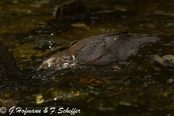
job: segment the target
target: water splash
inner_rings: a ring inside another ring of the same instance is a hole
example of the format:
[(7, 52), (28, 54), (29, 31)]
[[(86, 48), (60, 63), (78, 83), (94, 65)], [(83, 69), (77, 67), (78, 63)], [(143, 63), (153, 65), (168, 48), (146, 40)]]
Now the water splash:
[[(68, 56), (64, 55), (64, 56), (56, 58), (57, 57), (53, 57), (49, 58), (43, 62), (44, 68), (46, 66), (48, 68), (54, 68), (58, 70), (61, 70), (66, 68), (73, 67), (77, 65), (77, 61), (74, 55), (70, 56)], [(39, 68), (39, 69), (42, 68), (42, 64)]]

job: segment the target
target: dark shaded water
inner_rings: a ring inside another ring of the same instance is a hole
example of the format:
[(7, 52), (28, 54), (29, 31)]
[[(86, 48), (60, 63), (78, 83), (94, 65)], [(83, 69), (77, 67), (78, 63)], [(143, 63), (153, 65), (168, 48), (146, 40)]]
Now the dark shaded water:
[[(135, 0), (131, 1), (125, 0), (109, 0), (91, 1), (83, 0), (90, 9), (90, 13), (84, 19), (65, 22), (58, 22), (53, 19), (52, 15), (55, 6), (64, 2), (65, 1), (49, 0), (8, 0), (0, 2), (0, 38), (12, 53), (16, 60), (24, 69), (23, 76), (19, 77), (13, 76), (0, 78), (0, 107), (3, 106), (9, 108), (13, 106), (33, 109), (40, 109), (43, 111), (47, 106), (48, 108), (55, 107), (57, 111), (59, 107), (69, 108), (67, 107), (81, 109), (81, 113), (76, 115), (104, 115), (118, 116), (127, 115), (135, 116), (140, 115), (145, 116), (149, 115), (170, 116), (173, 114), (174, 106), (174, 88), (173, 83), (167, 83), (168, 79), (173, 78), (173, 72), (161, 68), (154, 64), (152, 58), (156, 54), (169, 54), (173, 55), (174, 51), (174, 19), (174, 2), (167, 0), (149, 0), (143, 1)], [(114, 32), (112, 31), (129, 31), (132, 36), (142, 37), (153, 36), (157, 36), (161, 38), (161, 40), (154, 44), (149, 44), (144, 47), (134, 56), (123, 62), (116, 63), (123, 69), (120, 71), (116, 71), (110, 66), (94, 66), (82, 65), (80, 64), (73, 68), (64, 69), (59, 71), (50, 70), (38, 71), (34, 71), (44, 59), (52, 54), (67, 48), (71, 46), (75, 42), (85, 37), (102, 33)]]

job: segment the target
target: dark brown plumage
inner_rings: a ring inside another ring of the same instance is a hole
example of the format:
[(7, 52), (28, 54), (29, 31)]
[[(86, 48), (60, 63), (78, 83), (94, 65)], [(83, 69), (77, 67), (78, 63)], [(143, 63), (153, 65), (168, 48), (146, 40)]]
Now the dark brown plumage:
[(150, 42), (155, 42), (159, 40), (159, 38), (153, 37), (149, 37), (136, 39), (132, 39), (128, 37), (126, 32), (123, 32), (119, 33), (112, 33), (102, 34), (85, 38), (81, 40), (68, 49), (61, 52), (53, 55), (48, 58), (43, 62), (39, 68), (39, 69), (56, 68), (61, 69), (65, 67), (75, 66), (76, 61), (84, 63), (100, 65), (105, 65), (113, 63), (113, 62), (126, 60), (128, 58), (132, 55), (135, 55), (138, 49), (139, 49), (144, 45)]

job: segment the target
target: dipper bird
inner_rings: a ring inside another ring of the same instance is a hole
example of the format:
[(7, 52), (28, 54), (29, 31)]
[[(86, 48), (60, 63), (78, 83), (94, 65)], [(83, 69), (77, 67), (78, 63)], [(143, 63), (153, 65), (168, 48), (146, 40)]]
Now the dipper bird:
[(136, 54), (139, 49), (144, 45), (151, 42), (155, 42), (159, 40), (159, 38), (155, 37), (147, 37), (135, 39), (136, 38), (131, 38), (127, 36), (129, 34), (126, 32), (121, 32), (117, 33), (109, 33), (92, 36), (83, 39), (78, 42), (68, 49), (61, 52), (53, 55), (49, 57), (45, 60), (43, 62), (38, 69), (40, 69), (55, 68), (60, 69), (73, 66), (78, 62), (90, 64), (101, 65), (105, 65), (110, 64), (114, 62), (123, 61), (127, 59), (131, 56)]

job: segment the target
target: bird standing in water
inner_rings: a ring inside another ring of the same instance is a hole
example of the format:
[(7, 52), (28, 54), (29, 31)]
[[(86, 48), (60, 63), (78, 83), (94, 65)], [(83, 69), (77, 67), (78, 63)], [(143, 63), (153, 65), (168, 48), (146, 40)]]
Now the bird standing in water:
[(81, 40), (68, 49), (61, 52), (53, 55), (49, 57), (45, 60), (43, 62), (38, 69), (43, 69), (52, 68), (61, 69), (65, 67), (69, 67), (74, 66), (76, 62), (99, 65), (105, 65), (110, 64), (114, 62), (121, 61), (123, 61), (127, 59), (131, 56), (136, 54), (139, 49), (144, 45), (151, 42), (155, 42), (159, 40), (159, 38), (155, 37), (148, 37), (135, 39), (127, 36), (129, 34), (126, 32), (122, 32), (118, 33), (112, 33), (102, 34), (85, 38)]

